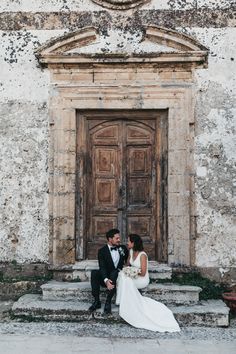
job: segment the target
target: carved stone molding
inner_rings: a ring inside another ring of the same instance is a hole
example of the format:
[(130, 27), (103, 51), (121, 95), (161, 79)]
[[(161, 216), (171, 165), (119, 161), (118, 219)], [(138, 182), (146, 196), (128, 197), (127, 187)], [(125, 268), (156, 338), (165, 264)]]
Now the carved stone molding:
[(158, 49), (148, 53), (137, 53), (133, 52), (117, 51), (106, 53), (96, 52), (88, 54), (73, 52), (73, 49), (80, 48), (92, 43), (96, 40), (99, 43), (99, 34), (97, 29), (92, 27), (87, 27), (48, 42), (39, 48), (36, 54), (41, 64), (45, 65), (54, 64), (67, 64), (111, 63), (157, 63), (161, 65), (167, 63), (180, 63), (185, 64), (190, 63), (194, 66), (207, 66), (208, 50), (201, 44), (193, 38), (184, 34), (180, 33), (176, 31), (155, 26), (146, 26), (142, 41), (148, 40), (150, 42), (166, 46), (168, 51)]
[(91, 0), (95, 3), (103, 7), (116, 10), (127, 10), (144, 4), (145, 3), (149, 2), (151, 0)]
[(194, 125), (194, 69), (207, 66), (208, 49), (190, 37), (172, 30), (150, 26), (146, 28), (142, 40), (167, 47), (167, 51), (158, 48), (150, 53), (114, 52), (108, 54), (93, 52), (87, 55), (74, 50), (99, 41), (99, 30), (89, 27), (50, 41), (38, 50), (37, 55), (40, 63), (49, 68), (51, 76), (50, 103), (50, 164), (49, 168), (50, 182), (49, 194), (50, 226), (50, 262), (55, 266), (68, 265), (85, 258), (82, 227), (77, 229), (78, 219), (82, 226), (85, 204), (80, 204), (76, 189), (78, 185), (78, 177), (82, 170), (78, 162), (77, 140), (83, 120), (77, 120), (78, 112), (90, 110), (129, 110), (134, 112), (138, 110), (168, 110), (168, 116), (168, 216), (168, 264), (194, 265), (194, 241), (191, 237), (194, 226), (194, 163), (193, 159)]

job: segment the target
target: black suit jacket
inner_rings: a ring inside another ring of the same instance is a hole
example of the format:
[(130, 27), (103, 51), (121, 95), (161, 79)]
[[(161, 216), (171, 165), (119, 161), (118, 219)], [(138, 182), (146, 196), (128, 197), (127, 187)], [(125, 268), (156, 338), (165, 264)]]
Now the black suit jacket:
[(118, 247), (118, 251), (120, 254), (120, 259), (117, 268), (115, 268), (111, 255), (108, 245), (105, 245), (105, 246), (98, 250), (98, 257), (99, 269), (101, 273), (103, 279), (111, 277), (110, 276), (110, 274), (113, 270), (118, 269), (122, 269), (124, 265), (128, 258), (128, 254), (129, 254), (128, 250), (125, 245), (121, 245)]

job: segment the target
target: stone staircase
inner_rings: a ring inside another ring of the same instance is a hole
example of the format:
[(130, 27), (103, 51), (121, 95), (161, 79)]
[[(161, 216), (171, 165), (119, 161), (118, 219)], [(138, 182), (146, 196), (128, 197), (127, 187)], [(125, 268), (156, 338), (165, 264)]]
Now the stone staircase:
[[(28, 294), (21, 297), (12, 307), (12, 313), (15, 317), (25, 319), (32, 319), (52, 321), (88, 321), (92, 319), (99, 320), (107, 320), (117, 322), (123, 322), (118, 313), (118, 308), (114, 303), (112, 306), (112, 314), (108, 316), (103, 314), (103, 309), (96, 311), (92, 314), (87, 311), (92, 301), (91, 289), (89, 280), (91, 270), (98, 267), (96, 262), (84, 262), (72, 267), (74, 267), (70, 274), (71, 277), (82, 280), (79, 282), (67, 282), (53, 280), (41, 286), (42, 290), (42, 295)], [(229, 310), (222, 300), (199, 301), (199, 295), (201, 288), (193, 286), (188, 286), (169, 283), (156, 283), (152, 282), (148, 287), (142, 290), (143, 296), (147, 296), (165, 304), (171, 309), (180, 325), (185, 326), (195, 326), (226, 327), (229, 325)], [(149, 262), (149, 267), (150, 277), (152, 280), (163, 279), (171, 279), (172, 270), (170, 267), (153, 262)], [(106, 290), (101, 289), (101, 300), (105, 301)]]

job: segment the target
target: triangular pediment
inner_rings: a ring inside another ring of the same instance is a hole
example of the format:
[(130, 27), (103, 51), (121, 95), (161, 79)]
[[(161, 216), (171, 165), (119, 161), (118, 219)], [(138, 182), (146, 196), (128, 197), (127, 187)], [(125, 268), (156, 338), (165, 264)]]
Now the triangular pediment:
[(131, 62), (137, 62), (142, 60), (140, 59), (155, 61), (155, 56), (157, 61), (165, 61), (165, 57), (167, 62), (174, 61), (184, 61), (180, 58), (186, 57), (191, 61), (198, 61), (205, 62), (207, 58), (208, 50), (193, 38), (184, 34), (171, 30), (154, 26), (147, 26), (144, 31), (137, 32), (135, 36), (130, 33), (119, 30), (112, 30), (106, 35), (99, 34), (98, 30), (93, 27), (84, 28), (77, 31), (52, 40), (48, 42), (37, 51), (37, 55), (41, 64), (66, 63), (103, 62), (114, 60), (114, 61)]

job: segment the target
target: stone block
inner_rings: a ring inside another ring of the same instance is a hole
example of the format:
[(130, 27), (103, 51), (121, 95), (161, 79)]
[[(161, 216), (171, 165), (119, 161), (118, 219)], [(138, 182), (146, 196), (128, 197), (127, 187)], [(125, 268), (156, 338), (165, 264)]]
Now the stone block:
[(175, 265), (187, 266), (190, 265), (190, 254), (189, 256), (190, 241), (188, 240), (183, 240), (174, 240), (173, 249), (173, 254), (170, 256), (169, 261)]
[(57, 73), (53, 73), (52, 78), (53, 82), (59, 84), (67, 82), (67, 83), (76, 82), (83, 82), (92, 83), (93, 79), (93, 74), (92, 70), (86, 70), (76, 71), (72, 70), (69, 72), (65, 72), (64, 70), (60, 72), (60, 70), (57, 70)]
[[(166, 304), (191, 304), (199, 302), (199, 293), (201, 290), (201, 288), (192, 286), (182, 286), (175, 284), (157, 284), (153, 283), (146, 288), (141, 291), (143, 295), (162, 302)], [(41, 286), (44, 301), (74, 301), (91, 302), (93, 299), (91, 292), (91, 287), (90, 282), (63, 282), (51, 281)], [(106, 296), (106, 292), (105, 288), (101, 288), (101, 299), (105, 300)]]
[(54, 263), (57, 264), (70, 264), (74, 262), (75, 256), (75, 241), (73, 240), (64, 240), (59, 239), (56, 243), (54, 258)]
[[(91, 270), (98, 269), (98, 262), (95, 260), (84, 260), (73, 264), (73, 262), (69, 265), (51, 266), (49, 270), (53, 270), (55, 275), (57, 275), (57, 280), (62, 280), (62, 279), (66, 280), (66, 272), (68, 272), (68, 275), (72, 281), (72, 279), (78, 279), (78, 277), (81, 281), (85, 281), (90, 280)], [(149, 261), (148, 265), (149, 271), (149, 275), (151, 280), (166, 279), (171, 279), (172, 273), (172, 268), (165, 264), (162, 264), (155, 261)], [(64, 273), (64, 278), (59, 277), (60, 272)]]
[(39, 293), (40, 291), (40, 286), (43, 282), (29, 281), (18, 281), (14, 282), (10, 282), (8, 283), (6, 282), (0, 283), (0, 300), (16, 300), (21, 296), (30, 292)]
[(65, 174), (61, 175), (54, 175), (53, 178), (53, 192), (55, 193), (62, 194), (69, 193), (73, 193), (75, 192), (76, 184), (76, 178), (75, 174)]
[(76, 168), (76, 156), (75, 152), (58, 152), (58, 151), (54, 153), (54, 173), (63, 173), (67, 174), (68, 173), (75, 174)]
[(82, 82), (91, 83), (95, 80), (94, 79), (93, 71), (89, 70), (90, 71), (73, 72), (72, 71), (71, 78), (71, 82)]
[(59, 152), (61, 153), (66, 152), (70, 152), (75, 153), (76, 151), (76, 131), (74, 130), (70, 130), (60, 129), (55, 132), (56, 134), (56, 138), (54, 143), (54, 147), (55, 153)]
[[(112, 307), (112, 314), (108, 316), (103, 314), (103, 309), (98, 310), (91, 314), (88, 310), (91, 303), (71, 301), (43, 301), (41, 295), (31, 295), (25, 295), (12, 305), (12, 314), (17, 318), (26, 319), (30, 317), (36, 320), (59, 321), (71, 321), (75, 322), (95, 320), (110, 321), (110, 323), (114, 323), (119, 322), (124, 323), (124, 320), (120, 318), (118, 311), (118, 307), (114, 305)], [(193, 326), (216, 327), (227, 327), (229, 324), (229, 310), (225, 304), (220, 300), (202, 302), (198, 305), (186, 306), (169, 306), (180, 325), (181, 326)]]
[(148, 82), (148, 81), (152, 82), (154, 81), (159, 82), (161, 81), (160, 77), (159, 72), (149, 72), (145, 71), (141, 72), (138, 70), (136, 74), (134, 79), (137, 81)]
[(222, 300), (209, 300), (207, 301), (201, 301), (199, 304), (191, 306), (171, 306), (170, 308), (175, 315), (175, 317), (179, 323), (184, 326), (188, 326), (221, 327), (229, 327), (229, 309)]
[(170, 239), (177, 240), (189, 240), (190, 236), (189, 235), (190, 223), (189, 216), (186, 216), (183, 215), (179, 216), (169, 216), (168, 219), (168, 234)]
[(55, 219), (53, 219), (53, 224), (54, 236), (57, 238), (55, 239), (66, 240), (74, 240), (75, 232), (75, 219), (67, 217), (58, 217)]
[(59, 218), (63, 217), (73, 219), (75, 216), (75, 194), (73, 193), (66, 193), (66, 194), (59, 195), (61, 194), (54, 194), (53, 214), (53, 218), (55, 219), (59, 217)]
[(168, 202), (169, 216), (176, 216), (189, 215), (189, 196), (183, 195), (179, 193), (168, 193)]
[(182, 195), (187, 195), (187, 194), (189, 191), (189, 176), (185, 174), (173, 174), (168, 176), (168, 192), (171, 193), (178, 193)]
[(56, 132), (61, 130), (68, 131), (76, 131), (76, 113), (75, 109), (71, 108), (67, 108), (66, 110), (64, 106), (62, 106), (60, 110), (61, 101), (60, 103), (56, 105), (57, 109), (54, 110), (56, 111), (50, 110), (50, 118), (54, 125), (50, 128), (53, 130), (53, 134), (56, 138), (58, 132)]
[(111, 71), (106, 73), (105, 76), (103, 72), (94, 72), (94, 82), (105, 83), (110, 83), (113, 81), (120, 82), (122, 85), (122, 81), (125, 85), (126, 84), (128, 83), (126, 82), (134, 79), (134, 72), (129, 72), (131, 71), (126, 72), (122, 71), (118, 72), (111, 69)]
[(192, 71), (181, 71), (175, 70), (173, 73), (173, 79), (178, 80), (178, 81), (181, 80), (188, 81), (192, 79)]
[[(183, 149), (184, 150), (176, 150), (174, 151), (170, 150), (168, 154), (168, 158), (169, 174), (172, 175), (179, 175), (177, 174), (183, 175), (186, 173), (187, 165), (187, 150)], [(171, 148), (170, 145), (169, 148)]]
[(61, 73), (59, 69), (58, 68), (57, 73), (53, 72), (52, 71), (51, 80), (55, 83), (59, 82), (60, 83), (62, 81), (70, 82), (71, 80), (71, 72), (66, 72), (68, 73), (62, 72)]
[(173, 76), (173, 71), (170, 71), (162, 69), (159, 72), (159, 76), (161, 80), (165, 81), (166, 80), (172, 80)]
[(5, 320), (10, 317), (9, 316), (13, 303), (13, 300), (9, 300), (5, 301), (1, 300), (0, 303), (0, 322), (2, 322), (7, 321)]
[(178, 305), (182, 304), (186, 305), (195, 304), (199, 301), (199, 293), (203, 290), (199, 287), (193, 286), (187, 286), (175, 284), (157, 284), (153, 283), (155, 284), (150, 284), (147, 288), (142, 291), (143, 296), (146, 296), (158, 301), (162, 302), (165, 304), (174, 304)]

